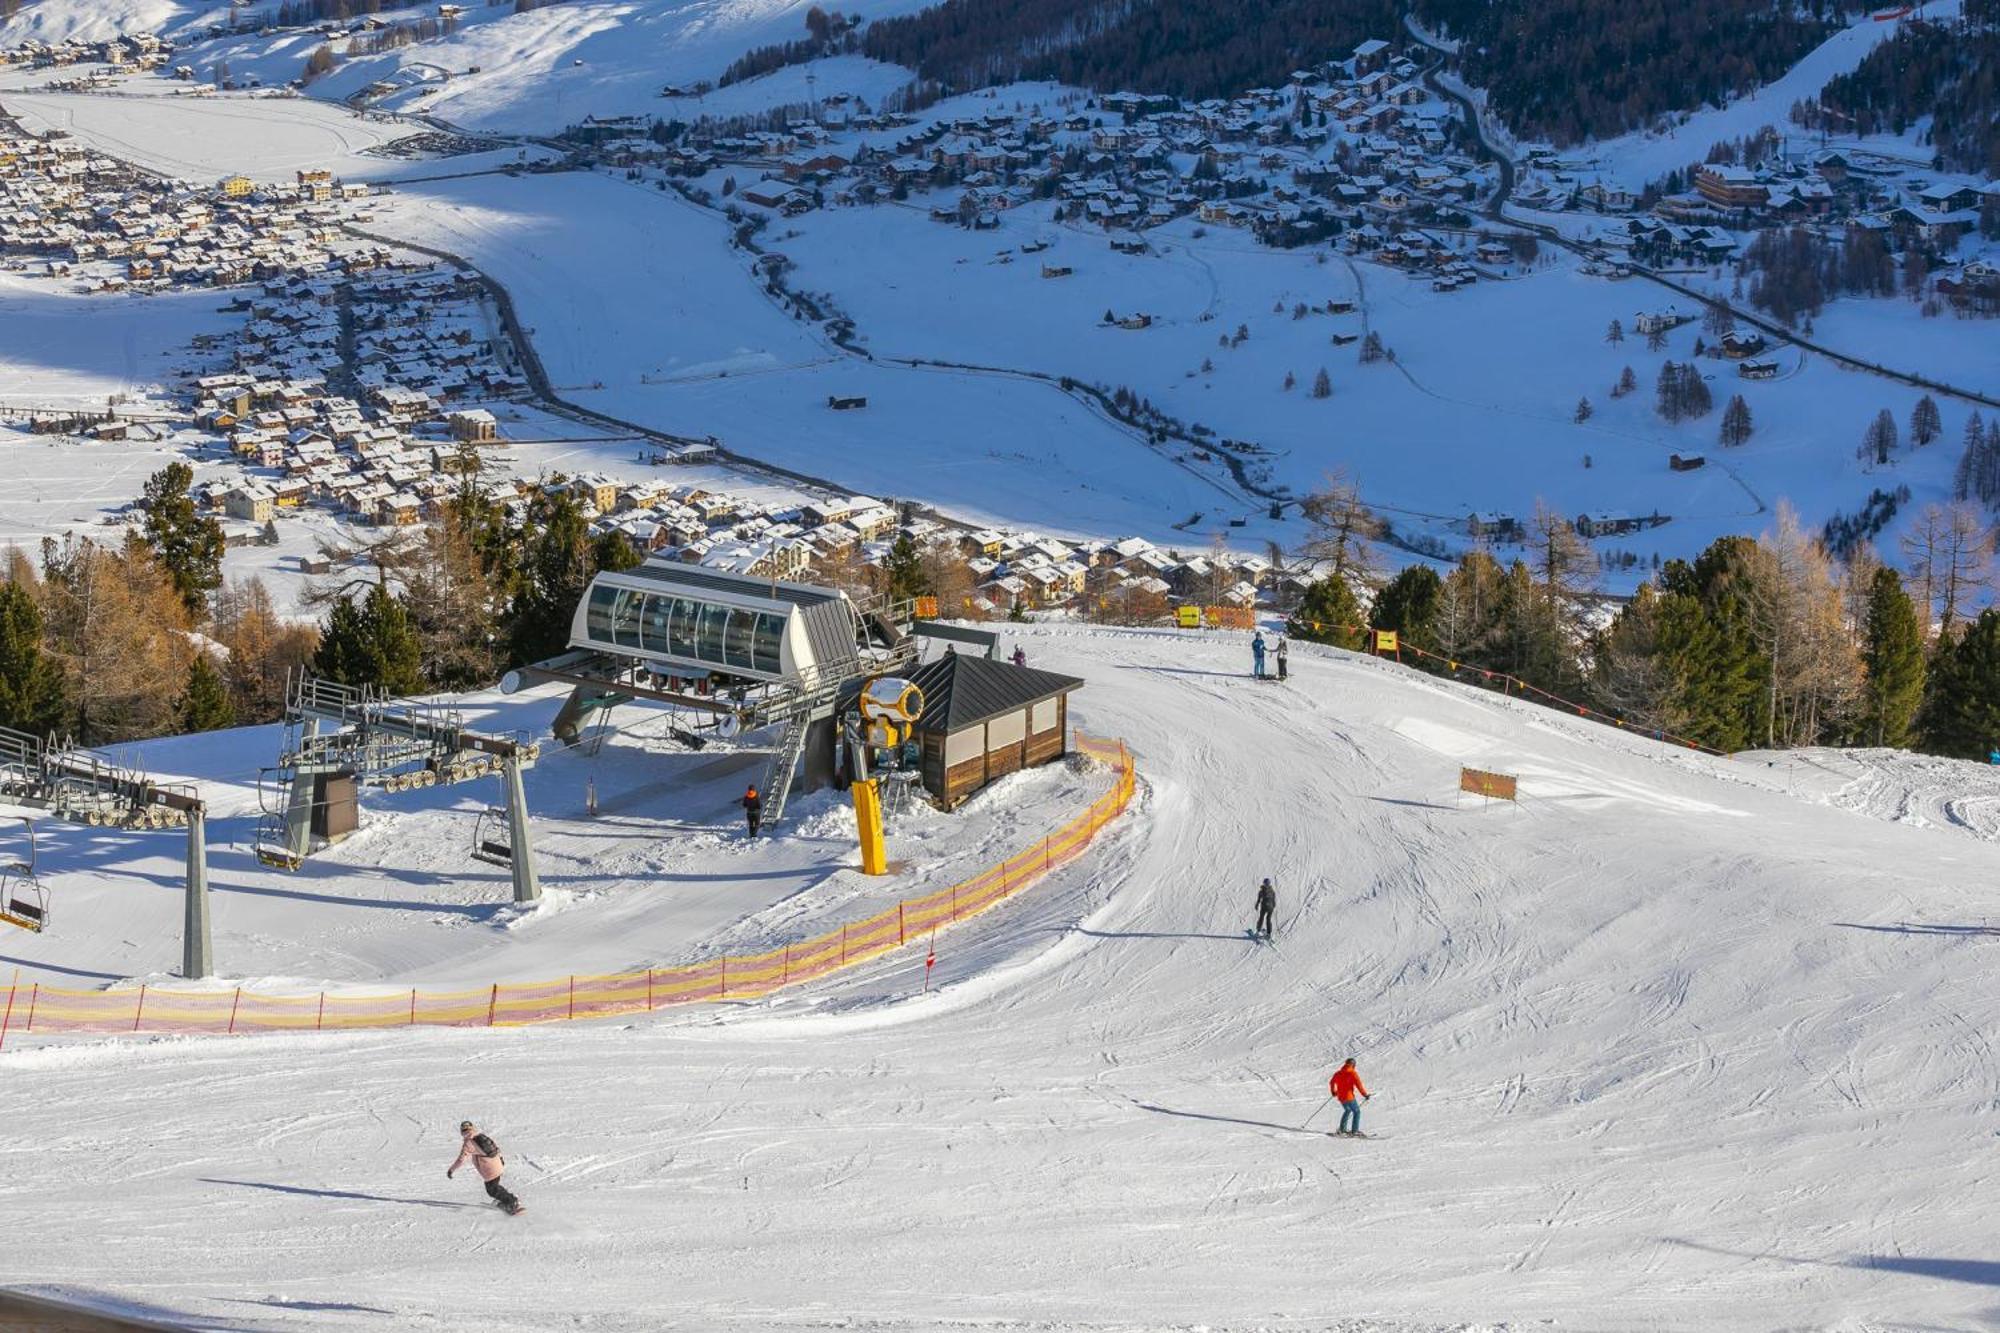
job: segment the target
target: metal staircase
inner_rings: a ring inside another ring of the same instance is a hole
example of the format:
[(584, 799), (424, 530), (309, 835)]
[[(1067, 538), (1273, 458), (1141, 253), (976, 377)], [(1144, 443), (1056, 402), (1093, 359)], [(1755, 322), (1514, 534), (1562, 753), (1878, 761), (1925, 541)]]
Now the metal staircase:
[(843, 697), (857, 691), (862, 683), (875, 676), (898, 674), (916, 661), (920, 647), (914, 639), (906, 637), (868, 664), (866, 672), (858, 677), (811, 672), (804, 673), (765, 700), (760, 710), (763, 719), (784, 723), (784, 732), (769, 762), (762, 787), (764, 823), (773, 824), (782, 817), (814, 723), (834, 717)]

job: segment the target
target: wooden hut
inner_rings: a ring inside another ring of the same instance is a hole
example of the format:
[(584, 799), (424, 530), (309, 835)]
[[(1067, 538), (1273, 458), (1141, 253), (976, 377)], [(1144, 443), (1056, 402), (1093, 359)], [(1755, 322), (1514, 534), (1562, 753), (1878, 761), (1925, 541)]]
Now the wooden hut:
[(925, 701), (924, 713), (912, 732), (921, 747), (923, 784), (946, 810), (956, 807), (968, 796), (1009, 773), (1061, 759), (1068, 752), (1067, 696), (1085, 683), (1077, 678), (949, 651), (945, 655), (910, 672), (907, 677), (921, 688)]

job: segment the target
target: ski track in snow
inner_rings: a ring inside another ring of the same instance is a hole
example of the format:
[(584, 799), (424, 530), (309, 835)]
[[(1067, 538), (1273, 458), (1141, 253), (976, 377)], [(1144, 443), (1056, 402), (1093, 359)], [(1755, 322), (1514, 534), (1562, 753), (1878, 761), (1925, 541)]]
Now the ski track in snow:
[[(1132, 741), (1143, 783), (1131, 813), (1072, 868), (940, 939), (928, 995), (919, 946), (771, 1001), (547, 1029), (28, 1043), (0, 1058), (0, 1195), (12, 1215), (63, 1218), (11, 1239), (9, 1280), (249, 1328), (775, 1327), (1097, 1329), (1823, 1328), (1968, 1327), (1989, 1318), (1986, 1166), (2000, 1090), (1980, 905), (2000, 858), (1986, 832), (1877, 816), (1981, 796), (1983, 768), (1874, 752), (1712, 760), (1371, 660), (1300, 646), (1289, 684), (1251, 682), (1241, 636), (1011, 626), (1037, 665), (1086, 675), (1077, 721)], [(439, 1174), (466, 1114), (495, 1131), (530, 1214), (514, 1222)], [(1354, 1054), (1374, 1091), (1359, 1144), (1299, 1131), (1341, 1057)], [(1524, 776), (1520, 807), (1458, 802), (1453, 751)], [(561, 915), (572, 943), (633, 928), (621, 898), (582, 896)], [(1243, 939), (1256, 879), (1268, 870), (1281, 894), (1276, 948)], [(830, 882), (751, 912), (727, 931), (758, 934), (790, 907), (843, 893)], [(686, 841), (682, 874), (731, 851), (669, 824), (649, 836)], [(979, 838), (1026, 835), (992, 801)], [(658, 794), (624, 817), (642, 847)], [(606, 770), (641, 788), (640, 758)]]

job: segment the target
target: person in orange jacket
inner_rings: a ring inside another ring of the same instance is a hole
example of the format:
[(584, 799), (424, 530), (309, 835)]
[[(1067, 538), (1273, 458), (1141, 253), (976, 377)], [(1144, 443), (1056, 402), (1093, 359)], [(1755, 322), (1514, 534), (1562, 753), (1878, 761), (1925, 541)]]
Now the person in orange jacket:
[(1361, 1102), (1367, 1100), (1370, 1095), (1363, 1082), (1353, 1058), (1348, 1058), (1330, 1079), (1330, 1093), (1343, 1109), (1336, 1134), (1348, 1136), (1360, 1136)]

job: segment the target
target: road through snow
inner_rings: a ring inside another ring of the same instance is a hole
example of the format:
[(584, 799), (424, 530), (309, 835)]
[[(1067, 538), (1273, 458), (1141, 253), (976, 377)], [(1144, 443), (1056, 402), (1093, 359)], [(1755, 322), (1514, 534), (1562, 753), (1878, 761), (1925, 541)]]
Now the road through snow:
[[(1251, 682), (1242, 638), (1021, 626), (1031, 662), (1088, 677), (1077, 720), (1132, 741), (1145, 787), (1132, 815), (1068, 873), (941, 940), (931, 994), (914, 951), (781, 1002), (552, 1029), (50, 1044), (0, 1055), (0, 1211), (10, 1218), (8, 1281), (181, 1311), (217, 1328), (861, 1327), (1435, 1329), (1538, 1322), (1579, 1329), (1977, 1327), (1996, 1315), (1990, 1166), (2000, 1098), (1986, 895), (2000, 852), (1983, 839), (1876, 819), (1787, 793), (1788, 776), (1757, 761), (1715, 760), (1349, 654), (1295, 649), (1290, 684)], [(510, 1221), (443, 1174), (464, 1115), (494, 1130), (530, 1214)], [(1353, 1054), (1375, 1092), (1364, 1143), (1299, 1131), (1340, 1057)], [(1522, 774), (1520, 806), (1457, 803), (1460, 762)], [(1270, 872), (1281, 894), (1276, 947), (1247, 941), (1252, 890)]]

